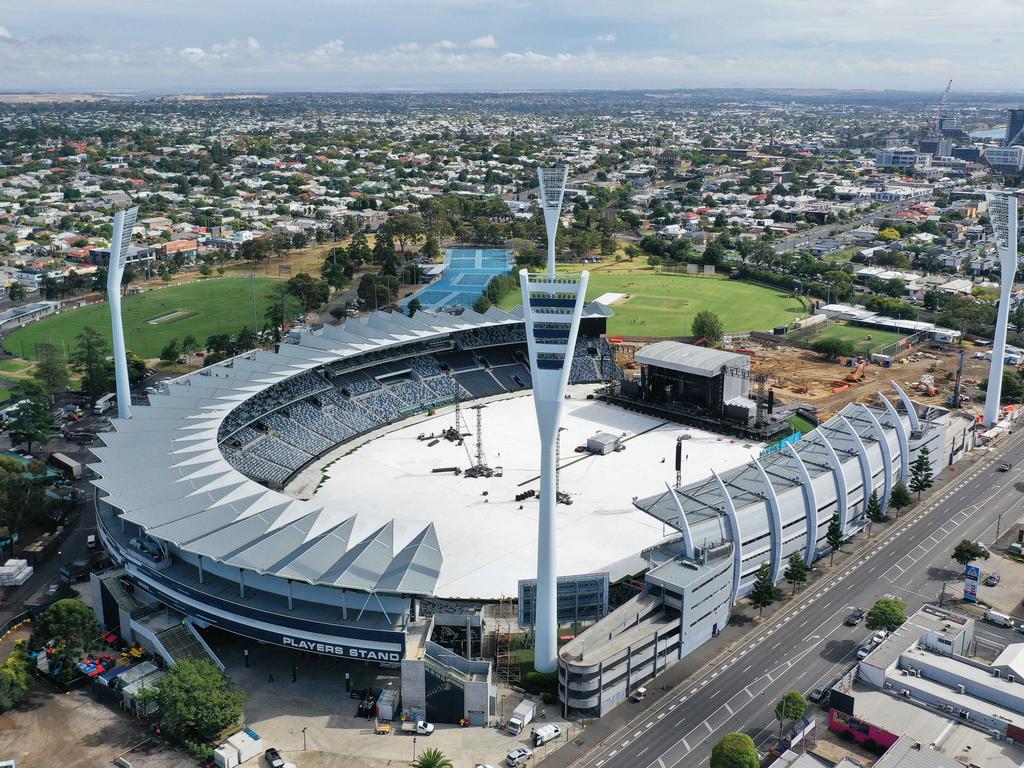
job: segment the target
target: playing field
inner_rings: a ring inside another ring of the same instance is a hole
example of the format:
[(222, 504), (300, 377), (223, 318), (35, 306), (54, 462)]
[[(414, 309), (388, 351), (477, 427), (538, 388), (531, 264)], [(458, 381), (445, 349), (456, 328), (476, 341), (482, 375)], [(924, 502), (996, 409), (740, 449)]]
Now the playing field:
[[(599, 270), (590, 273), (587, 299), (592, 300), (605, 293), (623, 293), (629, 296), (611, 306), (614, 315), (608, 322), (608, 334), (628, 336), (689, 336), (693, 318), (701, 310), (711, 310), (721, 318), (725, 332), (767, 331), (775, 326), (787, 324), (807, 313), (801, 300), (781, 291), (725, 278), (659, 274), (649, 270)], [(522, 302), (517, 290), (502, 301), (502, 309), (509, 309)]]
[(821, 330), (816, 330), (801, 340), (811, 343), (823, 338), (834, 338), (848, 341), (853, 344), (855, 354), (863, 356), (871, 353), (900, 339), (905, 338), (906, 334), (862, 327), (839, 324), (831, 324)]
[[(261, 329), (265, 322), (264, 313), (269, 304), (268, 289), (276, 281), (263, 278), (254, 279), (226, 278), (158, 288), (139, 295), (126, 296), (121, 300), (127, 348), (145, 358), (156, 358), (168, 341), (191, 335), (202, 345), (210, 335), (222, 333), (233, 335), (246, 325), (251, 329)], [(111, 324), (108, 304), (104, 303), (67, 311), (30, 324), (4, 338), (3, 345), (11, 354), (36, 360), (36, 345), (49, 342), (62, 354), (72, 350), (83, 327), (91, 326), (111, 342)]]

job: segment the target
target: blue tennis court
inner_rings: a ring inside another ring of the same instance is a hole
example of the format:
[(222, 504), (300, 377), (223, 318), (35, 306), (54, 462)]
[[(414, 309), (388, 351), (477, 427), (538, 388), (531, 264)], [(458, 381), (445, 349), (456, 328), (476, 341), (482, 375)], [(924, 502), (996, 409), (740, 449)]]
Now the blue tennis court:
[(512, 252), (505, 249), (448, 249), (446, 256), (446, 265), (440, 280), (401, 302), (404, 308), (412, 298), (419, 298), (423, 309), (437, 309), (454, 305), (460, 305), (466, 308), (471, 308), (483, 291), (488, 281), (496, 275), (508, 273), (512, 268), (514, 263)]

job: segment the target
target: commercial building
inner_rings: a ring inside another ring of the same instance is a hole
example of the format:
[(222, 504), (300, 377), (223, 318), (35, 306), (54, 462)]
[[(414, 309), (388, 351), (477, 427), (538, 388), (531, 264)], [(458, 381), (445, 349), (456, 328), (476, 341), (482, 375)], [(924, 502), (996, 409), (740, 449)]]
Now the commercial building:
[(985, 159), (993, 169), (1004, 172), (1019, 172), (1024, 166), (1024, 143), (1016, 145), (1003, 147), (987, 147), (984, 152)]
[(893, 765), (969, 765), (987, 768), (1018, 768), (1024, 761), (1024, 684), (1021, 679), (1024, 644), (1011, 644), (990, 664), (967, 655), (974, 642), (975, 620), (959, 613), (927, 604), (878, 646), (832, 688), (829, 695), (829, 728), (844, 737), (869, 746), (887, 748), (886, 757), (875, 765), (888, 765), (884, 760), (908, 759), (914, 752), (929, 763), (893, 762)]
[(926, 168), (931, 165), (932, 155), (911, 148), (882, 150), (875, 154), (875, 166), (881, 168)]
[(1005, 141), (1007, 145), (1024, 145), (1024, 108), (1008, 109), (1008, 120)]

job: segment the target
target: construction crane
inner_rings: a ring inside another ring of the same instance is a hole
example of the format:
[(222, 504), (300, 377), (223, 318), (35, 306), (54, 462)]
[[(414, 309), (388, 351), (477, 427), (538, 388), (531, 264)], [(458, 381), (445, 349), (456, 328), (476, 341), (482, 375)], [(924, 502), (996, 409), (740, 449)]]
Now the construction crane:
[(961, 390), (965, 351), (961, 350), (959, 356), (959, 362), (955, 382), (953, 394), (949, 397), (948, 404), (954, 408), (958, 408), (961, 404)]
[(935, 125), (935, 134), (937, 137), (941, 137), (941, 121), (943, 112), (952, 83), (952, 79), (950, 79), (947, 84), (939, 102), (936, 114)]

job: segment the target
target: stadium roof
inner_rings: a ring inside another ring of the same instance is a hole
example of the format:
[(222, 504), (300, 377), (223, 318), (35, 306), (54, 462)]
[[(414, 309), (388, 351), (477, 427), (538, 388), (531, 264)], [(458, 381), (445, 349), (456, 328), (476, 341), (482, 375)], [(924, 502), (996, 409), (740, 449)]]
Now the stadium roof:
[(745, 355), (672, 341), (662, 341), (645, 347), (635, 354), (636, 363), (654, 366), (688, 374), (710, 376), (718, 375), (724, 367), (749, 367), (749, 358)]
[(114, 431), (100, 435), (105, 445), (91, 449), (100, 462), (90, 465), (99, 477), (92, 482), (104, 493), (103, 500), (154, 538), (218, 562), (272, 576), (349, 589), (404, 594), (433, 595), (444, 558), (432, 523), (394, 519), (378, 513), (341, 509), (295, 499), (261, 485), (230, 466), (218, 447), (218, 429), (231, 410), (269, 387), (307, 370), (376, 349), (420, 341), (475, 327), (522, 323), (515, 315), (492, 308), (484, 315), (469, 310), (458, 316), (420, 312), (411, 318), (398, 313), (380, 313), (301, 335), (275, 352), (257, 350), (167, 382), (163, 394), (150, 395), (150, 406), (135, 408), (131, 420), (113, 419)]

